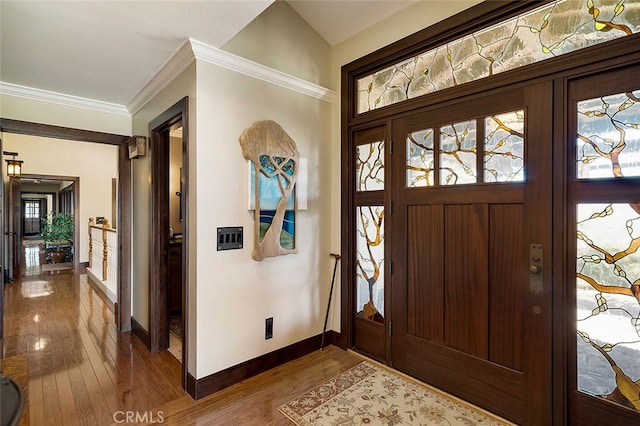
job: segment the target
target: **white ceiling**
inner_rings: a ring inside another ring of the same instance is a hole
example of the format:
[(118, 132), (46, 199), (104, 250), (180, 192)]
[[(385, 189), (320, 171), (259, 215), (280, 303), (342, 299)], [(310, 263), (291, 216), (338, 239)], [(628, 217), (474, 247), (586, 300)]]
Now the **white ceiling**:
[[(120, 105), (127, 105), (172, 55), (189, 37), (216, 48), (222, 46), (270, 5), (274, 0), (91, 0), (70, 1), (50, 0), (0, 0), (0, 84), (15, 85)], [(288, 0), (289, 4), (332, 45), (336, 44), (408, 6), (417, 0)]]

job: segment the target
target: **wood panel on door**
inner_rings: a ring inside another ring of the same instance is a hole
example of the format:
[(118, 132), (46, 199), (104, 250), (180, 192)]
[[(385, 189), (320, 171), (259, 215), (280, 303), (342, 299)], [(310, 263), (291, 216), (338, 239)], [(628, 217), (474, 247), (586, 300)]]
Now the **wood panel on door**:
[(551, 84), (540, 84), (532, 87), (461, 100), (457, 104), (431, 110), (394, 121), (393, 139), (396, 146), (404, 141), (404, 145), (394, 149), (394, 176), (407, 176), (395, 184), (392, 198), (394, 206), (392, 218), (395, 244), (393, 248), (393, 366), (519, 424), (549, 424), (551, 417), (551, 332), (550, 268), (539, 271), (547, 282), (542, 289), (530, 288), (529, 253), (532, 242), (544, 246), (544, 257), (536, 262), (551, 264), (551, 172), (550, 168)]

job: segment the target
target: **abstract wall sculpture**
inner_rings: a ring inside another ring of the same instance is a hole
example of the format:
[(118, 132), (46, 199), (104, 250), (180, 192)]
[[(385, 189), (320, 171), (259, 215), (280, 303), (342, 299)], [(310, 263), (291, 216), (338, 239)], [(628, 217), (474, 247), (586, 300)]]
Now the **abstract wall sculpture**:
[(299, 154), (294, 141), (276, 121), (267, 120), (254, 123), (251, 127), (244, 130), (239, 139), (244, 158), (250, 161), (253, 167), (253, 182), (249, 187), (254, 189), (254, 242), (253, 259), (260, 261), (266, 258), (286, 254), (297, 253), (296, 228), (297, 207), (295, 192), (299, 166)]

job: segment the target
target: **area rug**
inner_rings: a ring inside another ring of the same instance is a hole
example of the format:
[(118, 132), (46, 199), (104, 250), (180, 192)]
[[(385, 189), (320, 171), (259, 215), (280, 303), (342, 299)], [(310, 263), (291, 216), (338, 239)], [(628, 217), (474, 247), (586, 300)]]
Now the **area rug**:
[(170, 331), (176, 335), (179, 339), (182, 339), (183, 328), (181, 315), (177, 314), (179, 315), (171, 315), (169, 319), (169, 325)]
[(280, 411), (297, 425), (305, 426), (310, 425), (425, 425), (470, 426), (483, 425), (500, 426), (512, 424), (432, 388), (427, 387), (384, 368), (365, 361), (280, 407)]

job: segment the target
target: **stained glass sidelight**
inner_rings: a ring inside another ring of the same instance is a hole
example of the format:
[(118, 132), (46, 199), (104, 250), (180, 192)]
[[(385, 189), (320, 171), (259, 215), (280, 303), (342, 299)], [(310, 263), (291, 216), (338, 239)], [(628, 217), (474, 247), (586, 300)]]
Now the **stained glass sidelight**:
[(476, 183), (476, 120), (463, 122), (440, 127), (440, 161), (439, 165), (440, 171), (440, 184), (445, 185)]
[(382, 323), (384, 322), (384, 208), (380, 206), (361, 206), (356, 209), (357, 232), (356, 237), (356, 311), (358, 317)]
[(481, 30), (356, 80), (357, 101), (356, 110), (358, 114), (510, 70), (638, 32), (640, 27), (640, 2), (620, 0), (557, 0), (490, 27)]
[(484, 182), (521, 182), (525, 180), (524, 173), (524, 110), (500, 114), (485, 118), (484, 159)]
[(635, 176), (640, 176), (640, 90), (612, 95), (578, 102), (577, 156), (577, 178), (582, 179), (617, 178)]
[(356, 191), (365, 191), (384, 190), (384, 141), (379, 141), (375, 142), (356, 146)]
[(434, 129), (427, 129), (413, 132), (407, 135), (406, 148), (407, 146), (407, 158), (406, 162), (407, 178), (406, 187), (411, 187), (434, 186), (434, 174)]
[(577, 355), (578, 389), (582, 392), (609, 400), (636, 410), (640, 409), (640, 252), (640, 203), (618, 204), (577, 204), (577, 273), (576, 288), (577, 320)]

